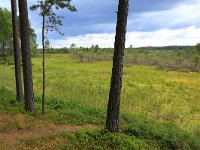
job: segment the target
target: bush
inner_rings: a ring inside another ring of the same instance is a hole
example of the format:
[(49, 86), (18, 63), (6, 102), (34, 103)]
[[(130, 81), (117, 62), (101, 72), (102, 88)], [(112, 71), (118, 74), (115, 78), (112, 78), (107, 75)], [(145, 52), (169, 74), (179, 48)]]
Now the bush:
[(145, 149), (147, 148), (147, 144), (141, 140), (137, 140), (136, 138), (128, 136), (124, 134), (114, 134), (106, 132), (103, 130), (98, 129), (94, 130), (91, 130), (79, 132), (71, 134), (72, 133), (63, 132), (61, 135), (62, 137), (67, 139), (70, 140), (70, 144), (64, 145), (61, 146), (62, 149), (82, 149), (89, 150), (87, 149), (100, 150), (110, 149), (115, 150), (140, 150)]
[(129, 122), (128, 126), (124, 129), (124, 133), (131, 136), (136, 137), (140, 139), (146, 139), (154, 141), (158, 144), (161, 149), (182, 149), (189, 150), (187, 149), (195, 150), (200, 149), (200, 138), (193, 135), (182, 130), (174, 124), (172, 123), (165, 123), (167, 122), (161, 123), (154, 120), (145, 118), (141, 116), (139, 117), (125, 118)]

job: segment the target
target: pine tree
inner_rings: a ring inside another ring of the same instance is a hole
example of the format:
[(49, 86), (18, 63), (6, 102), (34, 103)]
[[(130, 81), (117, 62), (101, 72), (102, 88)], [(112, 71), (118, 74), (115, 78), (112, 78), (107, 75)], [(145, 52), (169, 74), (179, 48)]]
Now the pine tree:
[(13, 39), (14, 53), (15, 70), (16, 86), (16, 99), (20, 101), (23, 101), (23, 91), (22, 86), (21, 71), (20, 56), (19, 39), (19, 35), (17, 19), (17, 11), (16, 0), (11, 0), (12, 16), (13, 35)]
[(111, 85), (110, 89), (108, 105), (107, 114), (106, 127), (109, 132), (118, 132), (119, 130), (119, 121), (120, 101), (120, 97), (122, 85), (123, 64), (123, 60), (125, 45), (125, 41), (127, 22), (128, 12), (129, 0), (119, 0), (119, 3), (117, 17), (117, 23), (115, 40), (114, 53), (113, 61), (113, 65), (111, 81)]
[(20, 21), (21, 45), (22, 55), (23, 69), (24, 87), (24, 94), (25, 110), (28, 111), (33, 112), (35, 111), (34, 94), (33, 87), (32, 74), (32, 70), (31, 55), (30, 50), (29, 31), (29, 26), (28, 13), (27, 4), (27, 0), (20, 0), (18, 1), (19, 5)]

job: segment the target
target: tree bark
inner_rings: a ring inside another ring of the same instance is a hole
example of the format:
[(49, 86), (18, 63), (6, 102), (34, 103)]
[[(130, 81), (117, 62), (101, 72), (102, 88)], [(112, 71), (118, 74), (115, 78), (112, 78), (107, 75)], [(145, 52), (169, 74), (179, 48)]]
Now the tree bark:
[(119, 121), (120, 101), (120, 97), (122, 85), (123, 64), (123, 60), (125, 45), (125, 40), (127, 23), (128, 11), (129, 4), (129, 0), (119, 0), (119, 4), (118, 9), (116, 33), (115, 40), (114, 53), (113, 62), (112, 75), (111, 80), (111, 84), (109, 96), (108, 107), (107, 112), (106, 127), (109, 132), (118, 132), (119, 130)]
[(42, 39), (43, 53), (43, 64), (42, 62), (43, 70), (43, 86), (42, 101), (42, 114), (46, 113), (45, 112), (44, 101), (45, 103), (45, 32), (44, 34), (45, 30), (45, 16), (43, 13), (42, 20)]
[(28, 13), (27, 4), (27, 0), (18, 0), (19, 4), (20, 20), (21, 41), (22, 56), (23, 68), (24, 86), (24, 92), (25, 106), (25, 110), (28, 111), (33, 112), (35, 111), (34, 96), (33, 88), (32, 73), (32, 67), (30, 51), (29, 32), (29, 28)]
[(21, 71), (20, 56), (19, 39), (19, 34), (17, 20), (17, 11), (16, 0), (11, 0), (12, 16), (13, 35), (13, 39), (14, 53), (15, 70), (16, 87), (16, 99), (20, 101), (23, 101), (23, 91), (22, 86)]
[(1, 42), (1, 59), (2, 59), (1, 63), (3, 66), (3, 42)]
[(6, 57), (6, 48), (5, 50), (6, 42), (4, 40), (2, 43), (2, 64), (4, 64), (5, 65), (7, 60)]

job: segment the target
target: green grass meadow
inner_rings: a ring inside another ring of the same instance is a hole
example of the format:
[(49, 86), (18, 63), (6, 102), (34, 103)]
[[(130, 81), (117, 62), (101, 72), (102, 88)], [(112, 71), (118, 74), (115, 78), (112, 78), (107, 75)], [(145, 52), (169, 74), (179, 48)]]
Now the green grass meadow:
[[(106, 146), (109, 149), (149, 149), (176, 149), (194, 149), (186, 147), (175, 147), (180, 145), (184, 146), (187, 142), (191, 145), (196, 145), (189, 140), (185, 143), (181, 143), (183, 139), (194, 139), (198, 141), (196, 138), (190, 137), (191, 134), (198, 137), (200, 136), (200, 77), (199, 73), (189, 72), (161, 71), (152, 66), (147, 66), (131, 65), (124, 63), (123, 85), (121, 99), (121, 124), (123, 132), (120, 136), (113, 135), (100, 130), (92, 130), (73, 133), (68, 133), (64, 132), (58, 135), (59, 140), (57, 139), (61, 149), (78, 149), (82, 147), (86, 149), (105, 149)], [(106, 61), (82, 62), (78, 60), (73, 60), (68, 54), (48, 54), (46, 57), (46, 116), (40, 116), (41, 108), (42, 78), (42, 56), (32, 57), (33, 69), (34, 92), (36, 99), (37, 113), (28, 118), (30, 122), (34, 123), (34, 117), (42, 121), (58, 124), (97, 124), (104, 127), (109, 91), (112, 66), (112, 61)], [(14, 65), (0, 65), (0, 97), (1, 103), (0, 108), (6, 112), (12, 112), (11, 117), (18, 111), (24, 115), (29, 115), (24, 112), (21, 104), (13, 102), (14, 100), (15, 86)], [(41, 138), (25, 139), (29, 142), (29, 146), (41, 140)], [(101, 143), (105, 147), (96, 147), (96, 143)], [(63, 141), (68, 138), (68, 145)], [(47, 137), (46, 143), (49, 143), (49, 138)], [(112, 147), (117, 144), (119, 147)], [(29, 125), (30, 129), (33, 125)]]

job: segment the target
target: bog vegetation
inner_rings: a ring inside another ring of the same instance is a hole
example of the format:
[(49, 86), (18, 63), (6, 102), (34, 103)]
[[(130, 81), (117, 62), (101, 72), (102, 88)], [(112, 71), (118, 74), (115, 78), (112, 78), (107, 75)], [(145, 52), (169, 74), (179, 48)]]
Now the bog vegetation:
[[(146, 47), (134, 48), (130, 47), (125, 49), (125, 55), (124, 62), (128, 65), (137, 65), (154, 66), (159, 69), (167, 71), (193, 72), (199, 72), (200, 70), (200, 57), (199, 44), (195, 45), (197, 46), (176, 46), (154, 47)], [(62, 48), (58, 49), (52, 48), (48, 49), (47, 53), (51, 54), (60, 53), (70, 54), (73, 59), (76, 59), (81, 61), (90, 62), (104, 60), (110, 60), (111, 62), (113, 55), (113, 49), (111, 48), (101, 48), (100, 49), (98, 45), (93, 45), (89, 48), (81, 48), (83, 47), (78, 48), (73, 44), (72, 43), (71, 48)]]
[[(26, 140), (24, 147), (28, 148), (40, 145), (53, 147), (52, 141), (56, 143), (56, 146), (65, 149), (70, 148), (78, 149), (82, 147), (86, 149), (104, 149), (106, 146), (109, 149), (121, 149), (125, 148), (130, 149), (146, 149), (149, 147), (156, 149), (162, 148), (171, 149), (199, 149), (200, 124), (199, 120), (200, 106), (198, 99), (200, 99), (199, 88), (200, 79), (199, 73), (193, 72), (163, 71), (154, 66), (132, 65), (125, 62), (121, 104), (121, 121), (122, 131), (119, 135), (106, 133), (102, 130), (95, 128), (103, 128), (106, 116), (107, 97), (109, 91), (112, 61), (102, 61), (82, 62), (78, 59), (73, 59), (73, 56), (68, 54), (47, 54), (47, 72), (46, 95), (47, 99), (46, 106), (47, 112), (45, 116), (41, 116), (39, 111), (33, 115), (25, 113), (20, 103), (14, 101), (14, 96), (15, 88), (12, 86), (15, 82), (14, 77), (9, 74), (14, 74), (13, 61), (9, 56), (9, 64), (5, 66), (0, 66), (0, 81), (1, 117), (1, 122), (3, 122), (0, 127), (1, 133), (10, 133), (17, 130), (29, 130), (33, 131), (42, 128), (50, 127), (54, 124), (59, 125), (82, 125), (91, 124), (97, 126), (93, 129), (86, 129), (73, 133), (69, 132), (60, 132), (55, 135), (48, 135), (44, 136), (38, 135), (35, 137), (22, 137)], [(41, 96), (41, 69), (42, 56), (36, 55), (32, 58), (33, 64), (33, 77), (36, 102), (36, 110), (41, 110)], [(21, 142), (16, 140), (14, 144)], [(40, 143), (41, 139), (45, 143)]]

